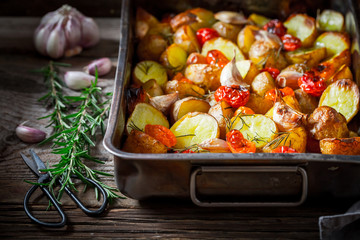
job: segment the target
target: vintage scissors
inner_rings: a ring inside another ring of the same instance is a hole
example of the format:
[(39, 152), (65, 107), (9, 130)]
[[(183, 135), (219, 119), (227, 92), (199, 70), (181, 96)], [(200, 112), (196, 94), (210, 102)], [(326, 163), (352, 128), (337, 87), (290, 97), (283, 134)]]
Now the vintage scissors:
[[(30, 219), (39, 224), (43, 226), (50, 227), (63, 227), (66, 223), (67, 219), (65, 214), (62, 210), (58, 202), (54, 196), (50, 192), (46, 185), (33, 185), (28, 191), (25, 196), (24, 201), (24, 208), (26, 213)], [(29, 201), (31, 196), (38, 187), (40, 188), (54, 206), (60, 215), (62, 221), (58, 222), (44, 222), (36, 218), (31, 212), (29, 208)], [(72, 193), (68, 187), (65, 187), (65, 191), (70, 198), (74, 201), (83, 212), (90, 216), (95, 216), (99, 215), (104, 211), (106, 207), (108, 202), (107, 195), (103, 187), (94, 181), (88, 178), (85, 178), (88, 182), (94, 185), (101, 193), (103, 197), (103, 201), (101, 206), (96, 210), (91, 210), (85, 207), (81, 201)], [(38, 183), (46, 183), (50, 181), (51, 177), (49, 173), (41, 171), (42, 169), (46, 169), (44, 162), (40, 158), (34, 151), (30, 149), (30, 152), (32, 159), (30, 159), (21, 153), (22, 158), (27, 165), (38, 177)]]

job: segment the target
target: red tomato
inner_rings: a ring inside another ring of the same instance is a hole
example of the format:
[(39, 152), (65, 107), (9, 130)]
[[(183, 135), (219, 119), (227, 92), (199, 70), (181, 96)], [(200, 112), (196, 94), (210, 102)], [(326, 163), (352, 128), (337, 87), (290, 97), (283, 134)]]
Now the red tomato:
[(300, 39), (289, 34), (285, 34), (285, 35), (281, 37), (282, 43), (283, 43), (283, 47), (285, 51), (293, 51), (301, 47), (301, 41)]
[(280, 38), (286, 34), (287, 30), (287, 29), (280, 20), (276, 19), (270, 21), (262, 28), (265, 30), (269, 32), (270, 33), (276, 34)]
[(201, 47), (204, 43), (209, 40), (220, 36), (217, 31), (211, 28), (201, 28), (196, 32), (196, 36)]
[(244, 138), (242, 133), (238, 130), (234, 129), (235, 130), (232, 130), (226, 134), (226, 140), (229, 147), (232, 153), (252, 153), (256, 152), (256, 148), (255, 143), (252, 142)]
[[(288, 87), (286, 87), (282, 89), (279, 89), (282, 97), (290, 95), (291, 96), (295, 96), (295, 94), (292, 88)], [(269, 100), (275, 101), (276, 99), (276, 93), (275, 89), (270, 89), (272, 90), (267, 91), (264, 97)]]
[(175, 145), (177, 140), (176, 139), (175, 135), (167, 128), (161, 125), (155, 125), (147, 124), (145, 127), (144, 132), (157, 140), (162, 143), (167, 147), (169, 148)]
[(238, 107), (243, 106), (248, 102), (250, 95), (250, 91), (245, 88), (240, 88), (239, 86), (233, 87), (221, 86), (215, 91), (214, 95), (215, 99), (217, 102), (221, 100), (223, 100), (229, 103), (231, 107), (236, 108), (240, 108)]
[(216, 65), (221, 68), (224, 68), (227, 63), (229, 63), (229, 61), (221, 51), (217, 50), (210, 50), (207, 54), (206, 59), (208, 63), (209, 64)]
[(301, 89), (307, 93), (313, 96), (319, 97), (327, 87), (325, 82), (323, 82), (325, 81), (313, 72), (315, 71), (306, 71), (303, 76), (298, 79), (298, 84)]
[(287, 146), (280, 146), (271, 151), (271, 153), (297, 153), (299, 152), (294, 149)]

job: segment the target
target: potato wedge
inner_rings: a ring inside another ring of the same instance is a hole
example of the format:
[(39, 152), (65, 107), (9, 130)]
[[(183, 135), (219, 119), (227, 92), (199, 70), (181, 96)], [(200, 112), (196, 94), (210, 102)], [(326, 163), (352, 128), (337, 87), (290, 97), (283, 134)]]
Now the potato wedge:
[(232, 24), (219, 21), (220, 22), (216, 22), (212, 27), (214, 29), (218, 32), (220, 36), (233, 42), (236, 43), (237, 39), (237, 37), (241, 29), (241, 27), (237, 25), (234, 25)]
[(333, 108), (344, 116), (348, 122), (356, 115), (359, 110), (359, 102), (360, 96), (359, 89), (355, 82), (354, 82), (349, 79), (341, 79), (329, 85), (322, 94), (319, 102), (319, 106), (328, 106)]
[(292, 35), (300, 39), (303, 47), (311, 47), (313, 44), (317, 36), (317, 32), (316, 23), (315, 19), (305, 14), (293, 14), (284, 22), (284, 26), (287, 28), (287, 32)]
[(229, 131), (235, 129), (239, 130), (243, 135), (247, 139), (255, 143), (256, 148), (261, 148), (276, 137), (277, 127), (275, 123), (269, 118), (263, 115), (259, 114), (255, 114), (251, 115), (240, 115), (234, 116), (231, 120), (231, 128), (226, 130)]
[(262, 96), (260, 96), (254, 93), (251, 93), (248, 102), (244, 105), (247, 107), (251, 108), (255, 113), (262, 114), (266, 114), (273, 106), (273, 101), (266, 99)]
[(268, 91), (275, 88), (275, 82), (269, 72), (266, 71), (259, 74), (255, 77), (251, 83), (251, 92), (263, 97), (267, 91)]
[(214, 16), (213, 12), (207, 10), (202, 8), (194, 8), (180, 13), (171, 19), (170, 24), (173, 30), (174, 31), (175, 31), (180, 27), (184, 25), (190, 25), (191, 28), (195, 31), (196, 31), (201, 28), (211, 27), (214, 23), (216, 20)]
[(169, 123), (167, 119), (162, 112), (155, 108), (149, 104), (145, 103), (139, 103), (135, 106), (134, 110), (128, 119), (126, 126), (127, 133), (129, 134), (134, 127), (139, 129), (144, 130), (144, 127), (148, 124), (161, 125), (166, 127), (169, 128)]
[[(286, 95), (288, 96), (284, 96), (283, 99), (287, 105), (288, 105), (295, 110), (300, 112), (301, 110), (300, 105), (296, 98), (294, 96)], [(264, 115), (272, 119), (273, 117), (274, 106), (268, 110), (268, 112)]]
[(177, 29), (177, 30), (174, 34), (174, 43), (181, 47), (182, 48), (189, 54), (193, 52), (197, 52), (200, 51), (200, 47), (194, 31), (189, 25), (184, 25)]
[(333, 108), (326, 106), (321, 106), (316, 108), (312, 114), (307, 117), (306, 122), (306, 128), (309, 133), (309, 136), (317, 140), (320, 140), (326, 138), (347, 138), (349, 135), (349, 131), (347, 126), (347, 122), (344, 116), (340, 113), (339, 113)]
[(248, 20), (253, 22), (256, 25), (261, 28), (268, 23), (271, 19), (268, 18), (262, 15), (253, 13), (249, 15)]
[(327, 138), (320, 140), (320, 145), (321, 153), (324, 154), (330, 154), (351, 155), (360, 155), (360, 137), (354, 137), (350, 138)]
[(165, 92), (168, 94), (176, 92), (179, 94), (179, 98), (181, 99), (192, 96), (194, 97), (201, 98), (205, 95), (205, 90), (196, 85), (195, 84), (183, 81), (171, 80), (173, 81), (168, 81), (165, 87)]
[(208, 114), (212, 115), (218, 122), (218, 123), (220, 130), (220, 138), (222, 139), (226, 139), (226, 119), (230, 119), (233, 117), (234, 113), (233, 109), (232, 108), (227, 102), (223, 101), (219, 101), (218, 103), (213, 106), (209, 109)]
[(158, 63), (154, 61), (140, 61), (135, 67), (133, 73), (133, 79), (136, 84), (141, 85), (145, 83), (149, 80), (152, 79), (156, 80), (157, 84), (159, 84), (161, 87), (165, 85), (168, 79), (167, 74), (165, 67)]
[(170, 129), (174, 134), (177, 138), (177, 142), (175, 146), (176, 149), (183, 149), (191, 146), (195, 144), (199, 144), (203, 142), (208, 139), (218, 138), (220, 134), (219, 126), (215, 118), (206, 113), (192, 112), (185, 115), (174, 124)]
[(316, 109), (318, 105), (318, 101), (317, 98), (308, 94), (301, 89), (297, 89), (293, 92), (295, 93), (295, 97), (299, 104), (301, 113), (310, 114)]
[(336, 32), (325, 32), (318, 37), (315, 42), (315, 46), (318, 47), (324, 47), (326, 48), (327, 56), (328, 58), (338, 54), (344, 51), (345, 50), (350, 49), (350, 39), (348, 35), (348, 34)]
[(310, 68), (315, 66), (322, 60), (326, 57), (326, 48), (324, 47), (316, 47), (314, 48), (305, 49), (301, 48), (299, 49), (294, 51), (290, 51), (285, 53), (285, 57), (289, 63), (294, 64), (304, 64)]
[(156, 139), (141, 131), (136, 130), (132, 130), (131, 132), (125, 141), (122, 150), (126, 152), (137, 153), (167, 153), (167, 147)]
[(220, 81), (220, 76), (222, 69), (216, 66), (217, 65), (203, 64), (191, 64), (186, 67), (184, 75), (188, 79), (199, 86), (205, 89), (205, 91), (214, 91), (219, 87), (221, 86)]
[(350, 51), (347, 49), (345, 50), (329, 59), (329, 60), (322, 62), (312, 69), (316, 72), (317, 76), (318, 75), (322, 78), (327, 82), (343, 65), (348, 66), (350, 66), (351, 62), (351, 55)]
[(189, 97), (182, 99), (175, 102), (172, 107), (170, 116), (171, 118), (171, 122), (175, 122), (185, 115), (190, 112), (199, 112), (208, 113), (210, 106), (208, 102), (204, 100), (193, 97)]
[(174, 43), (168, 47), (167, 48), (161, 55), (159, 60), (160, 62), (167, 70), (168, 75), (171, 77), (177, 72), (181, 72), (185, 68), (187, 59), (187, 52), (182, 48), (178, 45)]
[(298, 152), (303, 154), (306, 150), (307, 139), (307, 135), (306, 131), (304, 127), (297, 127), (290, 131), (279, 135), (274, 139), (263, 147), (262, 151), (268, 153), (275, 149), (276, 148), (282, 146), (286, 146), (290, 147), (294, 149)]
[(237, 39), (237, 43), (240, 49), (244, 54), (246, 56), (248, 56), (251, 46), (256, 40), (255, 37), (255, 31), (261, 30), (260, 29), (260, 28), (256, 26), (252, 25), (246, 25), (239, 33)]
[(284, 69), (288, 64), (284, 56), (280, 51), (280, 45), (270, 43), (269, 41), (261, 40), (256, 40), (251, 46), (249, 52), (249, 58), (259, 69), (272, 67), (276, 68), (280, 70)]
[(167, 42), (163, 36), (156, 34), (149, 34), (142, 38), (137, 47), (137, 56), (138, 56), (140, 60), (149, 60), (158, 61), (158, 60), (161, 55), (166, 49), (168, 45)]
[(227, 39), (220, 37), (216, 38), (214, 38), (209, 40), (205, 42), (202, 48), (201, 55), (206, 56), (208, 52), (208, 51), (216, 49), (217, 50), (221, 51), (226, 57), (230, 62), (234, 57), (234, 54), (236, 54), (236, 59), (237, 61), (244, 60), (245, 58), (243, 54), (237, 45), (231, 41)]
[(345, 31), (345, 20), (343, 15), (339, 12), (333, 10), (327, 9), (322, 11), (322, 12), (318, 14), (316, 21), (318, 29), (322, 31), (341, 32)]
[(334, 82), (341, 79), (349, 79), (353, 81), (353, 75), (349, 67), (344, 64), (344, 65), (340, 67), (336, 73), (328, 80), (326, 81), (327, 85), (329, 85)]

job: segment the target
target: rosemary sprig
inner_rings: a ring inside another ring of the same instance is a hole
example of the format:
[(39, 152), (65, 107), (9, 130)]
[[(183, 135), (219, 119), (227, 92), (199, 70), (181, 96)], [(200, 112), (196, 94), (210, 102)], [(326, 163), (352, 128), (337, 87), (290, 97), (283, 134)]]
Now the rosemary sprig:
[[(54, 194), (55, 183), (59, 180), (62, 183), (56, 199), (60, 200), (64, 191), (65, 186), (77, 190), (71, 176), (75, 175), (85, 183), (90, 184), (86, 181), (85, 177), (93, 180), (104, 188), (110, 201), (115, 198), (121, 197), (115, 193), (117, 189), (100, 182), (99, 175), (108, 176), (112, 175), (95, 170), (86, 165), (85, 160), (89, 160), (98, 163), (105, 164), (90, 153), (91, 147), (95, 146), (96, 136), (99, 129), (104, 135), (105, 127), (105, 119), (107, 118), (110, 107), (110, 98), (111, 94), (104, 94), (100, 88), (96, 86), (98, 77), (96, 72), (95, 80), (90, 87), (83, 90), (79, 96), (67, 96), (63, 94), (62, 87), (62, 81), (58, 75), (58, 69), (54, 66), (60, 66), (58, 63), (50, 62), (48, 66), (38, 71), (44, 74), (45, 82), (49, 89), (49, 93), (43, 96), (40, 100), (49, 102), (54, 108), (53, 112), (42, 118), (49, 118), (50, 126), (54, 126), (54, 133), (48, 138), (41, 143), (52, 142), (53, 153), (61, 156), (61, 161), (45, 170), (51, 174), (52, 179), (49, 185), (50, 191)], [(71, 113), (64, 112), (72, 105), (78, 105)], [(98, 197), (97, 189), (95, 188), (96, 197)]]

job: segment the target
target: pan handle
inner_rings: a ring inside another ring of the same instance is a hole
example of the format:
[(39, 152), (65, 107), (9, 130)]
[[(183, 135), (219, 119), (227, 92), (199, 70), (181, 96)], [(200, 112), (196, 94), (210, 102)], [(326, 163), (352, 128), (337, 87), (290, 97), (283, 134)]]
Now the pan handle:
[[(190, 182), (190, 196), (193, 203), (199, 206), (204, 207), (250, 207), (281, 206), (297, 206), (302, 204), (306, 200), (308, 192), (308, 179), (306, 171), (302, 167), (296, 166), (201, 166), (192, 172)], [(196, 175), (203, 173), (211, 173), (209, 172), (216, 173), (236, 172), (243, 173), (247, 173), (251, 172), (256, 173), (267, 173), (271, 172), (278, 173), (299, 173), (302, 178), (302, 191), (301, 196), (299, 200), (295, 202), (207, 202), (199, 200), (197, 196), (196, 187)]]

